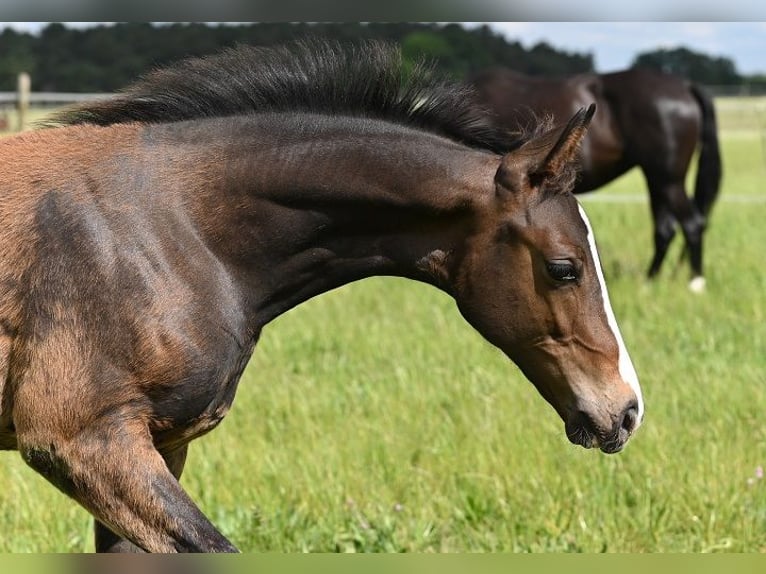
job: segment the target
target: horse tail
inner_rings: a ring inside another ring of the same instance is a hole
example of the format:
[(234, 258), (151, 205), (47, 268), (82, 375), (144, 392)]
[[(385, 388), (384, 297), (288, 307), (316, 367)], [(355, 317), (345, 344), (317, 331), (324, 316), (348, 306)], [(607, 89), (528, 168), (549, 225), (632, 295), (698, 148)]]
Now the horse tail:
[(707, 217), (719, 193), (722, 172), (722, 168), (715, 113), (712, 99), (699, 85), (691, 84), (689, 89), (699, 104), (702, 114), (702, 124), (700, 138), (700, 149), (693, 201), (700, 214)]

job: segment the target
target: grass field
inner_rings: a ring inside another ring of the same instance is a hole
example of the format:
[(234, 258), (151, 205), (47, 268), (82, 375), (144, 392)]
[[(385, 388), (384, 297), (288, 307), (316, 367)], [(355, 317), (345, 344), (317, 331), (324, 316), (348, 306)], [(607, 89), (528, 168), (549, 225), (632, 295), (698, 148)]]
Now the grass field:
[[(485, 551), (546, 552), (766, 552), (766, 481), (755, 474), (766, 465), (766, 268), (762, 249), (766, 243), (766, 170), (758, 124), (741, 121), (729, 129), (721, 112), (725, 181), (707, 236), (706, 252), (708, 291), (700, 296), (687, 291), (687, 267), (676, 268), (680, 244), (675, 244), (660, 280), (649, 284), (643, 276), (651, 254), (650, 220), (641, 174), (634, 172), (584, 200), (597, 236), (613, 305), (642, 383), (647, 407), (644, 425), (622, 454), (608, 456), (569, 445), (558, 418), (516, 368), (465, 324), (449, 298), (426, 286), (395, 279), (368, 279), (314, 299), (269, 324), (244, 375), (233, 410), (217, 430), (192, 445), (183, 484), (212, 520), (244, 551), (397, 551), (430, 552)], [(93, 550), (90, 516), (23, 465), (16, 453), (4, 453), (0, 481), (0, 552), (61, 552)], [(618, 196), (642, 196), (638, 202), (604, 202), (597, 199)]]

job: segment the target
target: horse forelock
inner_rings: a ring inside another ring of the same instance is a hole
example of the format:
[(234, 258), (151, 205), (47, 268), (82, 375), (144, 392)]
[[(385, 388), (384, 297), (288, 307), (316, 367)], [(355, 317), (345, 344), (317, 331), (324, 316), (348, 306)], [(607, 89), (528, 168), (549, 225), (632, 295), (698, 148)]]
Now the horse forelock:
[(297, 112), (368, 117), (386, 120), (434, 132), (470, 146), (502, 153), (519, 146), (519, 136), (497, 126), (486, 109), (478, 104), (472, 87), (449, 80), (436, 72), (433, 64), (421, 59), (408, 73), (399, 48), (389, 43), (371, 40), (345, 44), (316, 39), (311, 39), (273, 47), (240, 45), (214, 55), (187, 59), (149, 73), (111, 98), (78, 106), (55, 115), (47, 125), (95, 124), (106, 125), (130, 122), (157, 123), (265, 112)]

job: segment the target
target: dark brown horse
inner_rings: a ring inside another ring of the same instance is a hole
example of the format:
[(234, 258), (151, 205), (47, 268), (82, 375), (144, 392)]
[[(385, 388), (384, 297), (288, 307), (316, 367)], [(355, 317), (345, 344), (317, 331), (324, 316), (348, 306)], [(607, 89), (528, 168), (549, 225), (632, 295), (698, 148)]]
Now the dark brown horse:
[(239, 48), (214, 57), (193, 60), (153, 73), (115, 98), (65, 114), (58, 125), (0, 142), (0, 448), (20, 450), (23, 460), (96, 516), (96, 550), (235, 551), (178, 484), (190, 441), (214, 428), (229, 410), (240, 377), (264, 326), (278, 315), (312, 297), (349, 282), (373, 275), (395, 275), (430, 283), (452, 295), (467, 321), (513, 360), (561, 416), (571, 442), (611, 453), (621, 450), (642, 419), (643, 405), (637, 379), (610, 308), (591, 228), (573, 195), (574, 155), (594, 110), (579, 110), (564, 127), (538, 130), (505, 152), (507, 141), (478, 113), (465, 89), (445, 83), (423, 70), (404, 83), (397, 51), (375, 43), (346, 47), (316, 43), (271, 49)]
[[(598, 111), (581, 146), (582, 174), (575, 187), (575, 193), (597, 189), (636, 166), (643, 171), (649, 190), (654, 227), (655, 252), (647, 274), (653, 278), (659, 271), (678, 225), (684, 235), (692, 273), (691, 289), (697, 291), (704, 289), (702, 258), (703, 234), (710, 211), (718, 194), (721, 176), (721, 163), (713, 103), (700, 87), (677, 77), (644, 69), (638, 69), (606, 74), (585, 74), (564, 78), (533, 78), (505, 69), (491, 69), (477, 74), (469, 80), (477, 90), (483, 103), (493, 111), (500, 125), (512, 130), (535, 121), (541, 115), (550, 114), (561, 122), (581, 107), (596, 101)], [(699, 151), (698, 169), (693, 199), (687, 196), (684, 182), (696, 147)]]

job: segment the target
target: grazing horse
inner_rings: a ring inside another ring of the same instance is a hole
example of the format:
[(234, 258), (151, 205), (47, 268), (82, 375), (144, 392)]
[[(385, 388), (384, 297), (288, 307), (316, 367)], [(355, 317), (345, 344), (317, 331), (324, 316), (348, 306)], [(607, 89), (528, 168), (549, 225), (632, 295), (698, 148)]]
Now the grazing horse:
[[(535, 121), (537, 116), (548, 114), (559, 120), (566, 119), (581, 106), (596, 102), (598, 111), (581, 146), (582, 172), (573, 192), (587, 192), (601, 187), (635, 166), (641, 167), (648, 185), (654, 228), (655, 253), (648, 270), (649, 278), (657, 275), (679, 224), (684, 236), (692, 274), (690, 288), (694, 291), (704, 291), (702, 242), (708, 216), (719, 191), (721, 175), (721, 162), (713, 103), (700, 87), (680, 78), (646, 69), (637, 69), (605, 74), (584, 74), (563, 78), (535, 78), (500, 68), (482, 71), (471, 77), (468, 82), (477, 90), (481, 102), (493, 112), (499, 125), (511, 130)], [(694, 151), (700, 147), (694, 196), (690, 200), (685, 189), (685, 179)]]
[(155, 71), (115, 97), (62, 114), (54, 125), (0, 142), (0, 449), (18, 449), (25, 462), (94, 515), (97, 551), (236, 551), (179, 485), (189, 442), (214, 428), (229, 410), (241, 374), (265, 324), (301, 302), (346, 283), (374, 275), (402, 276), (434, 285), (452, 295), (467, 321), (518, 365), (562, 419), (571, 442), (611, 453), (621, 450), (642, 419), (643, 405), (638, 381), (611, 309), (590, 224), (571, 191), (577, 148), (594, 110), (579, 110), (564, 127), (544, 126), (511, 145), (473, 104), (467, 88), (442, 81), (426, 67), (404, 80), (398, 50), (376, 42), (345, 46), (314, 41), (272, 48), (241, 47)]

